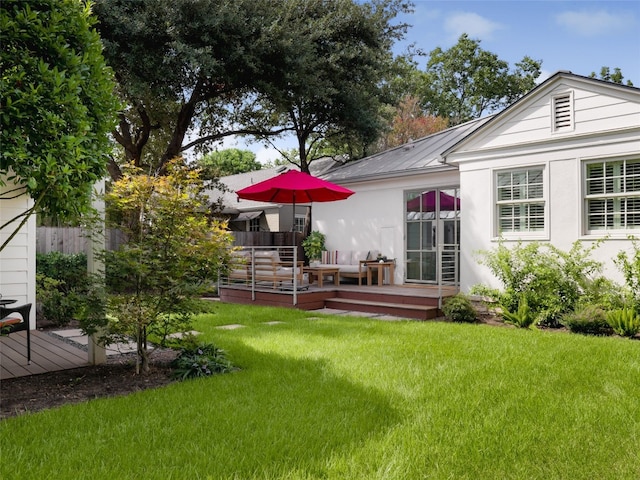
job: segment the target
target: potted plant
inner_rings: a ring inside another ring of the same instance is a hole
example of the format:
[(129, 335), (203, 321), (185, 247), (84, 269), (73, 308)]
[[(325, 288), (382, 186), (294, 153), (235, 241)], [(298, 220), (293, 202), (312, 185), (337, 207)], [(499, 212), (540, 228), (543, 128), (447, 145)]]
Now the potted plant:
[(325, 235), (320, 232), (316, 231), (312, 231), (302, 242), (302, 246), (311, 266), (312, 264), (316, 264), (320, 261), (322, 253), (325, 249)]

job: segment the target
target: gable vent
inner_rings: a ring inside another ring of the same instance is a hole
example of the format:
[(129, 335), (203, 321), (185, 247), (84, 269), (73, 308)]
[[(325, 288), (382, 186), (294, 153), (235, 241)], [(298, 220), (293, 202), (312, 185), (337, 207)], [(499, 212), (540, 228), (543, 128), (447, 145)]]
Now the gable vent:
[(553, 112), (554, 130), (556, 131), (570, 129), (572, 128), (572, 101), (571, 94), (567, 93), (553, 98)]

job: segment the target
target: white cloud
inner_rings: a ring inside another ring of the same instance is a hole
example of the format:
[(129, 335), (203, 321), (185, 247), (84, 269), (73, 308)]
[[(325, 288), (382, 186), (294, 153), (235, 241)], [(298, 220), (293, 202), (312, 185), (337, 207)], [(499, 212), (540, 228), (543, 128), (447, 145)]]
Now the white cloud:
[(451, 36), (457, 38), (464, 33), (467, 33), (471, 38), (485, 40), (490, 39), (495, 31), (505, 28), (501, 24), (494, 22), (475, 13), (469, 12), (457, 12), (450, 15), (445, 21), (444, 28)]
[(631, 26), (635, 23), (635, 17), (631, 14), (613, 14), (603, 10), (599, 11), (566, 11), (555, 16), (555, 20), (558, 25), (566, 28), (569, 32), (583, 36), (596, 36), (606, 34), (614, 34)]

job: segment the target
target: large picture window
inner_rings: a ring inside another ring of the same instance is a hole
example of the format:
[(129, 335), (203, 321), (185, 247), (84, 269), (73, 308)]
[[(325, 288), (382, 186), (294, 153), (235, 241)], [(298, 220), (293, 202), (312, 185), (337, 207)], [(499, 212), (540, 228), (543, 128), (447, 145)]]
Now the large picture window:
[(543, 232), (545, 228), (544, 172), (543, 167), (533, 167), (531, 168), (496, 172), (496, 205), (497, 227), (499, 235), (513, 233)]
[(622, 159), (585, 163), (585, 207), (587, 228), (588, 232), (603, 231), (640, 229), (640, 159)]

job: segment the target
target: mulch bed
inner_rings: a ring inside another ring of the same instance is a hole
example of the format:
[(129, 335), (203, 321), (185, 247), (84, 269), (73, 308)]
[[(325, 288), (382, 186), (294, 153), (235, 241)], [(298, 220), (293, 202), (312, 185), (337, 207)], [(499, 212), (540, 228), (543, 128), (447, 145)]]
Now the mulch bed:
[(151, 361), (150, 372), (145, 375), (135, 375), (135, 357), (129, 353), (108, 358), (107, 363), (100, 365), (3, 380), (0, 386), (0, 419), (16, 416), (27, 412), (31, 413), (68, 404), (78, 403), (98, 398), (125, 395), (144, 390), (164, 386), (176, 381), (171, 374), (170, 362), (174, 359), (177, 353), (171, 350), (155, 351)]

